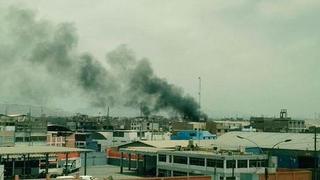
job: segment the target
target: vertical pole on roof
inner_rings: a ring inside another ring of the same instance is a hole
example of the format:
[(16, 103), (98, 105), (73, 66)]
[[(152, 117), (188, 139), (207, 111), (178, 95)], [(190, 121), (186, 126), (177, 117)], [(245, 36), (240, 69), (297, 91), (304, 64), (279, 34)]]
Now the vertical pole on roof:
[(318, 162), (317, 158), (318, 160), (317, 153), (317, 128), (315, 125), (314, 130), (314, 180), (317, 180), (317, 172)]
[(45, 165), (46, 163), (45, 170), (45, 174), (47, 175), (48, 174), (49, 162), (49, 155), (47, 152), (45, 155), (46, 160), (45, 158)]
[(120, 162), (120, 172), (122, 175), (123, 171), (123, 152), (121, 152), (121, 156), (120, 159), (121, 157)]
[[(156, 177), (160, 176), (159, 175), (159, 170), (158, 166), (159, 158), (159, 154), (157, 153), (156, 159), (157, 157), (156, 162)], [(166, 163), (167, 161), (167, 154), (166, 156)]]
[(138, 173), (139, 175), (139, 168), (140, 170), (139, 166), (139, 162), (140, 158), (139, 154), (135, 154), (137, 155), (136, 164), (137, 175)]
[(143, 175), (145, 175), (146, 171), (146, 161), (147, 163), (146, 158), (148, 156), (145, 155), (143, 155)]
[(26, 173), (26, 156), (24, 153), (23, 158), (23, 176), (25, 179)]
[(156, 177), (160, 176), (159, 175), (158, 163), (159, 159), (159, 155), (157, 152), (156, 159)]
[[(26, 165), (27, 169), (30, 169), (30, 174), (31, 172), (31, 167), (29, 167), (30, 163), (30, 154), (27, 154), (27, 160)], [(29, 171), (28, 170), (26, 174), (28, 174)]]
[(16, 176), (15, 175), (15, 160), (16, 159), (12, 158), (12, 177)]
[(128, 163), (128, 169), (130, 172), (131, 168), (131, 153), (128, 154), (128, 160), (129, 158)]
[(84, 157), (84, 175), (87, 175), (87, 152), (85, 152)]
[(67, 175), (69, 170), (68, 169), (68, 155), (70, 154), (66, 153), (66, 157), (65, 162), (66, 160), (65, 165), (65, 175)]
[[(232, 162), (232, 177), (235, 178), (235, 171), (234, 173), (235, 169), (235, 164), (236, 166), (235, 161), (234, 159)], [(266, 180), (267, 180), (267, 179), (266, 178)]]

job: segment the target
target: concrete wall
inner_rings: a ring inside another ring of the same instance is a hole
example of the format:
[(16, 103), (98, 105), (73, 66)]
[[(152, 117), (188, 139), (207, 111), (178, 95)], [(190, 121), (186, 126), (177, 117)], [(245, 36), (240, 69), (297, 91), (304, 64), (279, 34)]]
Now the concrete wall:
[[(129, 179), (132, 180), (212, 180), (212, 177), (210, 176), (191, 176), (187, 177), (181, 176), (179, 177), (163, 177), (149, 178), (145, 178)], [(128, 179), (120, 179), (123, 180), (130, 180)]]
[[(89, 152), (91, 153), (87, 153), (87, 166), (106, 165), (107, 163), (107, 158), (105, 153), (103, 152)], [(81, 157), (81, 162), (83, 168), (84, 165), (84, 155), (82, 152)]]

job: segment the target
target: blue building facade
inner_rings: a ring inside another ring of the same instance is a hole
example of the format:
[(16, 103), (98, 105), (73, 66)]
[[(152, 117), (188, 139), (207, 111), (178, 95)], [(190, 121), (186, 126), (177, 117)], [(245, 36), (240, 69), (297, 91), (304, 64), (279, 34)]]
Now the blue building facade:
[(205, 131), (190, 130), (187, 130), (183, 131), (178, 131), (171, 135), (171, 140), (207, 140), (216, 139), (217, 137), (216, 135), (209, 133), (211, 132)]

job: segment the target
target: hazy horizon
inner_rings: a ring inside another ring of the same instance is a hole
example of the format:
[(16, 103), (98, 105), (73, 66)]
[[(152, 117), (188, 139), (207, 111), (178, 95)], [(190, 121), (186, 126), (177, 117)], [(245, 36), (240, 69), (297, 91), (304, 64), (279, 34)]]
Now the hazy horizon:
[[(211, 117), (278, 116), (280, 109), (288, 109), (289, 116), (300, 118), (313, 118), (318, 111), (320, 100), (320, 84), (317, 78), (320, 74), (317, 48), (320, 42), (319, 27), (315, 20), (320, 16), (320, 2), (313, 0), (301, 1), (297, 0), (287, 1), (256, 1), (242, 0), (238, 1), (208, 0), (200, 1), (178, 0), (172, 1), (166, 0), (146, 1), (112, 0), (80, 1), (74, 0), (64, 1), (60, 0), (56, 1), (32, 0), (26, 1), (14, 0), (12, 1), (0, 1), (0, 9), (12, 6), (29, 9), (35, 12), (35, 19), (49, 21), (54, 25), (67, 22), (72, 24), (78, 37), (76, 50), (82, 54), (88, 52), (104, 66), (110, 66), (105, 62), (106, 54), (115, 50), (119, 45), (124, 44), (133, 51), (137, 60), (148, 58), (155, 75), (182, 89), (184, 93), (198, 99), (198, 77), (202, 78), (202, 90), (201, 109)], [(61, 97), (43, 106), (63, 108), (73, 107), (73, 104), (79, 104), (83, 102)], [(8, 86), (0, 88), (0, 103), (17, 103), (12, 100), (19, 101), (19, 96), (8, 100), (4, 95), (16, 92)], [(128, 113), (115, 106), (113, 112), (121, 114)], [(59, 83), (58, 79), (51, 79), (53, 83)], [(76, 97), (81, 96), (81, 92), (77, 92)], [(129, 114), (137, 114), (137, 109)], [(77, 110), (86, 109), (80, 106)], [(2, 51), (0, 41), (0, 56)], [(42, 87), (34, 91), (41, 91)], [(12, 70), (20, 67), (14, 66)], [(6, 77), (2, 76), (4, 81)]]

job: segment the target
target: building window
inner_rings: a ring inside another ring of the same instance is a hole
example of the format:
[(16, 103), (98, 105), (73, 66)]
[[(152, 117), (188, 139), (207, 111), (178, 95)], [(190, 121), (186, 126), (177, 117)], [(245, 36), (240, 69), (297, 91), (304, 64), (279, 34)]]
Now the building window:
[(173, 172), (173, 176), (187, 176), (187, 173), (186, 172), (174, 171)]
[(198, 158), (190, 157), (190, 165), (203, 166), (205, 165), (205, 161), (204, 158)]
[(264, 167), (265, 161), (266, 160), (249, 160), (249, 166), (252, 167)]
[(167, 170), (159, 169), (159, 177), (170, 177), (171, 175), (171, 171)]
[(247, 160), (238, 160), (237, 164), (238, 162), (237, 166), (238, 164), (238, 168), (247, 168), (248, 167)]
[(173, 159), (174, 163), (183, 164), (187, 164), (187, 157), (181, 156), (175, 156), (173, 157), (174, 161)]
[(235, 164), (236, 166), (236, 161), (234, 160), (227, 160), (226, 163), (227, 168), (235, 168), (236, 167)]
[(226, 180), (236, 180), (236, 177), (226, 177)]
[(15, 140), (17, 142), (23, 142), (23, 137), (16, 137)]
[(166, 155), (159, 154), (158, 161), (162, 162), (166, 162)]
[(223, 160), (208, 159), (207, 160), (207, 165), (208, 167), (212, 167), (223, 168), (224, 166)]
[(145, 136), (145, 132), (140, 132), (142, 133), (138, 132), (137, 131), (137, 136), (140, 137), (144, 137)]
[(124, 137), (124, 132), (120, 132), (117, 131), (113, 132), (113, 137)]

